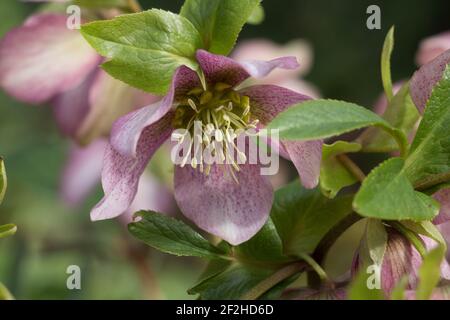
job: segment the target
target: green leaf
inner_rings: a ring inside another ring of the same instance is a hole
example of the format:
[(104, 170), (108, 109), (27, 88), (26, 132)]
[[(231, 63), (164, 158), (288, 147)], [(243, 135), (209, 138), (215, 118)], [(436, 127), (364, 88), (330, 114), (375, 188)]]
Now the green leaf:
[(138, 239), (144, 242), (148, 245), (163, 252), (179, 256), (193, 256), (212, 259), (216, 259), (225, 253), (211, 244), (199, 234), (182, 222), (165, 215), (151, 211), (141, 211), (135, 214), (143, 219), (140, 221), (131, 223), (127, 226), (131, 234)]
[(419, 127), (416, 135), (411, 147), (410, 154), (406, 161), (406, 171), (408, 176), (414, 185), (419, 188), (430, 187), (436, 184), (450, 180), (450, 132), (449, 128), (450, 118), (450, 64), (444, 72), (442, 79), (434, 88), (430, 98), (427, 103), (424, 115)]
[(404, 171), (404, 161), (399, 158), (391, 158), (374, 169), (364, 181), (359, 191), (356, 195), (353, 204), (354, 209), (360, 214), (367, 217), (389, 220), (411, 220), (415, 221), (430, 220), (438, 214), (439, 206), (435, 200), (425, 194), (415, 191)]
[(6, 192), (7, 184), (7, 179), (4, 162), (2, 158), (0, 156), (0, 204), (2, 203), (4, 196)]
[(249, 259), (257, 262), (274, 261), (280, 261), (287, 260), (283, 253), (282, 241), (271, 218), (268, 221), (258, 233), (248, 241), (234, 248), (235, 254), (239, 260), (242, 259), (246, 260)]
[(102, 66), (111, 76), (138, 88), (156, 94), (163, 94), (167, 92), (174, 72), (182, 64), (196, 71), (198, 67), (195, 57), (196, 50), (202, 47), (201, 36), (192, 24), (184, 17), (162, 10), (153, 9), (141, 13), (122, 15), (110, 20), (92, 22), (82, 26), (81, 33), (94, 49), (101, 55), (109, 59)]
[(265, 17), (265, 12), (263, 7), (260, 3), (259, 5), (255, 7), (255, 8), (250, 16), (247, 21), (248, 24), (257, 25), (261, 24), (264, 21)]
[(390, 133), (398, 142), (402, 151), (406, 150), (407, 143), (406, 138), (402, 132), (394, 128), (386, 121), (376, 114), (362, 107), (355, 104), (341, 101), (320, 99), (318, 100), (310, 100), (293, 106), (278, 115), (269, 125), (269, 129), (278, 129), (280, 138), (291, 140), (312, 140), (328, 138), (358, 129), (370, 126), (376, 126)]
[(255, 266), (238, 264), (234, 264), (226, 270), (202, 282), (189, 290), (189, 294), (199, 294), (201, 299), (206, 300), (222, 300), (239, 299), (246, 293), (263, 280), (270, 276), (274, 271), (267, 268), (260, 268)]
[[(395, 128), (403, 132), (404, 136), (409, 136), (413, 130), (420, 116), (413, 102), (409, 93), (409, 84), (404, 84), (390, 102), (385, 112), (382, 117)], [(368, 152), (386, 152), (386, 153), (398, 150), (398, 145), (391, 135), (377, 128), (369, 128), (356, 140), (363, 145), (363, 151)]]
[(401, 224), (408, 229), (417, 234), (423, 235), (430, 238), (434, 240), (446, 249), (447, 245), (446, 241), (436, 226), (430, 221), (423, 221), (419, 222), (409, 221), (402, 221)]
[(7, 288), (0, 282), (0, 300), (14, 300), (14, 298)]
[(391, 57), (394, 46), (394, 25), (389, 31), (385, 39), (382, 52), (381, 59), (381, 69), (382, 81), (385, 93), (387, 97), (388, 101), (391, 101), (393, 94), (391, 74)]
[(181, 10), (180, 15), (190, 20), (200, 33), (202, 37), (204, 46), (209, 51), (217, 54), (228, 55), (234, 46), (242, 28), (262, 0), (186, 0)]
[(330, 145), (323, 144), (321, 169), (320, 170), (320, 187), (324, 195), (329, 198), (334, 198), (341, 189), (359, 181), (356, 178), (341, 162), (338, 157), (341, 154), (354, 152), (358, 152), (361, 148), (361, 145), (357, 143), (351, 143), (343, 141), (338, 141)]
[(364, 236), (363, 243), (367, 250), (368, 254), (367, 260), (366, 260), (369, 265), (374, 264), (381, 269), (381, 268), (386, 250), (387, 247), (388, 235), (384, 226), (381, 220), (373, 219), (369, 219), (366, 226), (366, 231)]
[(416, 292), (416, 298), (419, 300), (426, 300), (430, 298), (434, 289), (437, 285), (440, 279), (441, 274), (440, 270), (441, 268), (441, 264), (444, 258), (446, 250), (443, 246), (439, 245), (439, 246), (429, 252), (424, 258), (421, 266), (419, 270), (419, 281), (418, 286)]
[(7, 237), (15, 234), (17, 230), (17, 226), (13, 224), (9, 224), (5, 225), (0, 225), (0, 240), (1, 238), (5, 238)]
[(352, 212), (351, 204), (352, 200), (352, 196), (344, 196), (333, 199), (329, 199), (322, 195), (319, 189), (310, 190), (304, 189), (298, 181), (278, 190), (275, 194), (275, 198), (271, 213), (272, 219), (282, 240), (284, 253), (288, 255), (311, 254), (325, 235), (338, 223), (345, 217)]

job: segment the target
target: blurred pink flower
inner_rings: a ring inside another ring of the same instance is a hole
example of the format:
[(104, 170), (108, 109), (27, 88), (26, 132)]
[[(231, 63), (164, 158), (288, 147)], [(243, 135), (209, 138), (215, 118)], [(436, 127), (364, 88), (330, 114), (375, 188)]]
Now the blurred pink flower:
[[(85, 199), (95, 188), (99, 184), (101, 176), (101, 172), (105, 150), (108, 146), (108, 141), (105, 139), (98, 139), (88, 146), (83, 148), (73, 144), (69, 153), (69, 159), (63, 170), (61, 178), (61, 197), (66, 204), (74, 207), (80, 205)], [(172, 193), (167, 187), (160, 183), (151, 173), (147, 171), (141, 177), (139, 181), (138, 191), (134, 200), (127, 211), (122, 217), (125, 223), (131, 222), (132, 216), (136, 211), (143, 210), (151, 210), (163, 213), (173, 214), (176, 210)]]
[(450, 49), (450, 31), (447, 31), (440, 34), (424, 39), (420, 44), (418, 51), (416, 55), (416, 61), (419, 66), (421, 66), (430, 62), (438, 56), (444, 52)]
[(241, 62), (263, 60), (270, 60), (282, 56), (294, 56), (301, 62), (300, 67), (294, 70), (285, 71), (275, 70), (265, 78), (261, 79), (250, 79), (250, 84), (272, 84), (281, 86), (291, 90), (303, 93), (314, 98), (319, 98), (320, 95), (316, 87), (300, 78), (308, 73), (312, 67), (313, 59), (313, 52), (311, 47), (308, 42), (300, 39), (294, 40), (284, 45), (279, 45), (269, 40), (263, 39), (252, 39), (239, 42), (232, 54), (232, 58)]
[(138, 107), (154, 102), (159, 98), (142, 92), (114, 79), (98, 68), (102, 59), (89, 45), (77, 30), (68, 29), (66, 25), (67, 16), (63, 14), (47, 13), (39, 13), (28, 18), (23, 25), (8, 32), (0, 42), (0, 86), (8, 93), (20, 101), (32, 104), (38, 104), (50, 102), (54, 109), (55, 118), (61, 132), (72, 137), (86, 145), (100, 136), (107, 136), (114, 120)]

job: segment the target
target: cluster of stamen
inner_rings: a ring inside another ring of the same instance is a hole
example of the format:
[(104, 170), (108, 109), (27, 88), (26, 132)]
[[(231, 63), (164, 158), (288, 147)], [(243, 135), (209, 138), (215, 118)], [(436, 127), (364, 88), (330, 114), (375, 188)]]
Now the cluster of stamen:
[[(208, 175), (211, 168), (210, 164), (204, 166), (201, 152), (194, 150), (193, 146), (201, 147), (204, 149), (209, 149), (223, 161), (228, 154), (236, 152), (238, 159), (231, 157), (227, 158), (232, 168), (231, 173), (235, 179), (234, 171), (239, 171), (239, 163), (245, 163), (246, 157), (244, 153), (239, 150), (236, 144), (236, 139), (240, 134), (249, 129), (255, 129), (259, 120), (251, 120), (250, 100), (248, 96), (241, 95), (229, 85), (224, 83), (218, 83), (208, 89), (201, 87), (197, 87), (189, 91), (183, 99), (177, 103), (173, 125), (178, 129), (186, 129), (185, 134), (173, 134), (172, 138), (180, 144), (183, 143), (186, 133), (191, 135), (189, 150), (192, 150), (193, 158), (188, 154), (185, 155), (181, 164), (182, 167), (187, 164), (188, 159), (191, 159), (189, 164), (195, 169), (198, 167), (200, 171)], [(216, 146), (220, 145), (220, 151)]]

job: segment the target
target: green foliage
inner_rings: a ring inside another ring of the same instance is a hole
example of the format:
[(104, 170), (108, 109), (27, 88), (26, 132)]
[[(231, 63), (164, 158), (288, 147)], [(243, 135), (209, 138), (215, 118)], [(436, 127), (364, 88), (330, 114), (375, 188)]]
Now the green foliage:
[(357, 152), (361, 149), (361, 145), (357, 143), (351, 143), (343, 141), (338, 141), (330, 145), (324, 144), (322, 154), (322, 160), (320, 172), (320, 186), (323, 194), (330, 198), (334, 198), (341, 189), (357, 182), (357, 178), (343, 165), (338, 156), (345, 153)]
[[(410, 135), (420, 117), (420, 116), (413, 102), (409, 93), (409, 84), (405, 83), (401, 88), (397, 94), (390, 100), (387, 108), (382, 117), (395, 128), (403, 132), (405, 136)], [(398, 146), (393, 138), (384, 131), (382, 131), (377, 128), (368, 128), (357, 140), (363, 145), (363, 151), (368, 152), (390, 152), (398, 150)]]
[(276, 192), (271, 214), (272, 219), (281, 238), (283, 243), (283, 249), (285, 254), (295, 256), (301, 253), (307, 254), (311, 254), (317, 246), (325, 234), (345, 217), (352, 212), (351, 202), (353, 197), (348, 195), (333, 199), (329, 199), (322, 195), (319, 189), (309, 190), (302, 188), (299, 182), (294, 182)]
[(283, 253), (282, 241), (273, 222), (270, 218), (268, 221), (258, 233), (248, 241), (234, 248), (235, 250), (235, 255), (245, 260), (249, 260), (261, 262), (268, 261), (280, 261), (287, 260)]
[(213, 53), (225, 55), (228, 55), (234, 46), (241, 30), (243, 26), (249, 19), (255, 11), (261, 0), (186, 0), (181, 10), (180, 15), (190, 20), (202, 36), (204, 48)]
[(73, 0), (73, 4), (86, 8), (92, 9), (115, 8), (125, 8), (129, 5), (127, 5), (127, 0)]
[(406, 172), (408, 177), (416, 187), (433, 186), (434, 181), (442, 182), (442, 177), (449, 176), (450, 172), (450, 132), (449, 128), (450, 118), (450, 66), (447, 66), (442, 78), (434, 88), (430, 98), (427, 103), (424, 115), (419, 127), (416, 135), (411, 147), (410, 154), (406, 161)]
[(280, 138), (291, 140), (313, 140), (327, 138), (335, 136), (355, 130), (370, 126), (376, 126), (386, 131), (394, 137), (400, 145), (400, 149), (404, 152), (406, 148), (406, 138), (402, 132), (392, 126), (386, 121), (374, 113), (362, 107), (355, 104), (342, 101), (318, 99), (320, 100), (310, 100), (293, 106), (281, 113), (270, 123), (269, 128), (280, 130)]
[(189, 20), (181, 16), (162, 10), (152, 9), (141, 13), (122, 15), (110, 20), (92, 22), (82, 26), (81, 33), (94, 49), (101, 55), (109, 59), (101, 66), (112, 76), (135, 87), (156, 94), (163, 94), (167, 92), (174, 72), (179, 66), (185, 65), (196, 71), (198, 67), (195, 57), (196, 50), (202, 47), (201, 36)]
[(382, 81), (385, 93), (389, 102), (391, 100), (393, 96), (393, 92), (391, 74), (391, 57), (394, 46), (394, 27), (391, 27), (385, 39), (381, 56), (381, 69)]
[(363, 216), (388, 220), (409, 220), (418, 221), (431, 219), (437, 215), (439, 210), (439, 206), (435, 200), (425, 194), (415, 191), (406, 174), (404, 168), (404, 161), (399, 158), (391, 158), (380, 165), (372, 171), (363, 183), (354, 200), (353, 206), (356, 211)]
[(141, 211), (136, 215), (142, 218), (142, 220), (128, 224), (128, 228), (131, 234), (148, 245), (154, 248), (164, 252), (179, 256), (193, 256), (212, 259), (218, 259), (224, 252), (211, 244), (199, 234), (182, 222), (162, 214), (150, 211)]
[(4, 225), (0, 225), (0, 240), (1, 238), (5, 238), (7, 237), (15, 234), (17, 230), (17, 226), (13, 224), (8, 224)]
[(439, 246), (427, 253), (423, 260), (422, 264), (419, 270), (419, 281), (418, 286), (416, 292), (416, 299), (421, 300), (425, 300), (430, 298), (434, 289), (438, 284), (441, 274), (441, 264), (445, 256), (446, 251), (444, 246), (440, 245)]
[(0, 156), (0, 204), (2, 203), (4, 196), (6, 192), (7, 184), (7, 179), (4, 162), (2, 158)]

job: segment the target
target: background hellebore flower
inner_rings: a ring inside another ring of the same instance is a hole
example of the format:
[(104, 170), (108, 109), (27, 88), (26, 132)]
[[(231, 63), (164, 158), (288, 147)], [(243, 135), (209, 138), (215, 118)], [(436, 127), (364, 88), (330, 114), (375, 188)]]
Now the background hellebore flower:
[[(259, 61), (240, 64), (229, 58), (199, 50), (196, 56), (207, 83), (207, 90), (203, 89), (197, 73), (186, 67), (182, 66), (176, 70), (168, 93), (160, 102), (140, 109), (121, 118), (114, 124), (111, 137), (111, 145), (106, 152), (102, 176), (102, 183), (105, 196), (91, 212), (91, 219), (96, 220), (112, 218), (121, 214), (128, 209), (135, 196), (139, 177), (144, 170), (149, 160), (162, 143), (170, 137), (174, 129), (181, 128), (190, 129), (189, 125), (193, 119), (203, 119), (203, 129), (214, 127), (216, 140), (223, 127), (218, 125), (233, 121), (233, 127), (250, 128), (257, 124), (263, 126), (279, 113), (291, 105), (311, 98), (284, 88), (271, 85), (255, 86), (236, 91), (232, 89), (251, 76), (263, 77), (276, 67), (291, 69), (299, 66), (294, 58), (285, 57), (265, 62)], [(235, 174), (239, 182), (224, 178), (225, 165), (213, 165), (202, 173), (195, 162), (191, 166), (175, 166), (175, 198), (182, 212), (201, 228), (226, 240), (235, 245), (250, 239), (266, 222), (273, 200), (273, 190), (266, 177), (260, 175), (260, 165), (245, 163)], [(281, 141), (281, 152), (291, 159), (299, 172), (303, 184), (308, 188), (316, 187), (318, 181), (322, 141), (301, 142)], [(209, 113), (216, 121), (208, 122), (208, 117), (203, 118), (203, 112)], [(221, 134), (221, 140), (224, 136), (234, 144), (234, 139)], [(216, 106), (213, 101), (221, 101)], [(172, 110), (173, 105), (178, 107)]]
[(77, 30), (68, 29), (66, 25), (67, 16), (63, 14), (47, 13), (33, 15), (28, 18), (23, 25), (12, 30), (0, 41), (0, 86), (8, 93), (20, 101), (32, 104), (40, 104), (49, 101), (53, 107), (56, 121), (62, 133), (74, 137), (79, 141), (86, 144), (101, 136), (108, 134), (112, 124), (117, 118), (139, 107), (155, 101), (160, 98), (142, 92), (114, 79), (97, 67), (102, 59), (89, 45)]
[(421, 43), (418, 51), (416, 55), (416, 61), (419, 66), (421, 66), (429, 62), (430, 62), (445, 51), (450, 49), (450, 31), (446, 31), (437, 35), (424, 39)]
[[(414, 246), (407, 238), (395, 229), (390, 227), (386, 228), (387, 236), (386, 250), (383, 257), (380, 272), (380, 281), (381, 289), (387, 297), (390, 297), (392, 291), (399, 282), (404, 276), (408, 276), (408, 282), (407, 289), (414, 290), (418, 282), (418, 271), (422, 263), (422, 258), (420, 254)], [(366, 246), (361, 245), (354, 258), (352, 266), (352, 275), (356, 275), (362, 267), (366, 266), (360, 257), (364, 256), (368, 256), (368, 252), (361, 252), (361, 250), (367, 250)], [(426, 250), (430, 251), (437, 246), (436, 241), (424, 236), (420, 236)], [(446, 260), (441, 263), (441, 277), (448, 280), (450, 279), (450, 267)]]
[[(101, 176), (101, 170), (103, 163), (103, 157), (108, 143), (106, 139), (98, 139), (86, 147), (82, 148), (73, 144), (69, 153), (69, 160), (64, 167), (61, 179), (61, 196), (64, 202), (72, 206), (76, 206), (83, 202), (99, 183)], [(171, 214), (176, 210), (173, 200), (173, 196), (170, 190), (164, 185), (160, 183), (151, 173), (147, 171), (140, 177), (138, 189), (136, 196), (129, 209), (123, 217), (124, 223), (129, 223), (132, 219), (132, 214), (137, 211), (142, 210), (152, 210)]]
[(251, 84), (267, 84), (278, 85), (304, 94), (314, 98), (320, 98), (319, 90), (311, 84), (299, 78), (309, 73), (313, 63), (313, 51), (309, 43), (304, 40), (299, 39), (293, 40), (284, 45), (279, 45), (267, 39), (250, 39), (241, 41), (234, 50), (232, 54), (232, 58), (239, 61), (270, 60), (282, 56), (288, 56), (301, 57), (302, 62), (300, 67), (296, 69), (287, 71), (283, 70), (275, 70), (265, 78), (261, 79), (250, 79)]

